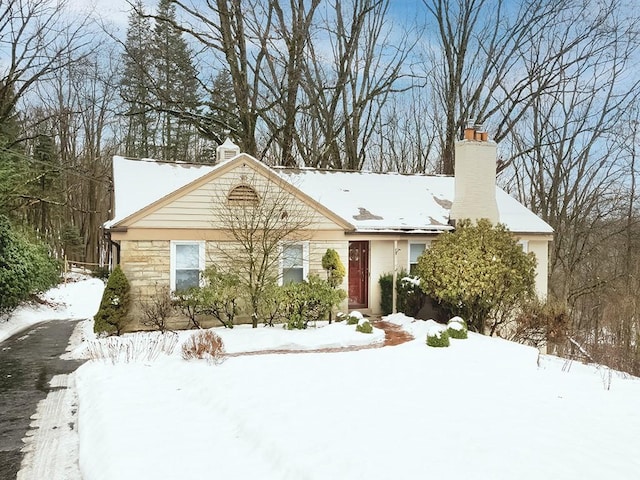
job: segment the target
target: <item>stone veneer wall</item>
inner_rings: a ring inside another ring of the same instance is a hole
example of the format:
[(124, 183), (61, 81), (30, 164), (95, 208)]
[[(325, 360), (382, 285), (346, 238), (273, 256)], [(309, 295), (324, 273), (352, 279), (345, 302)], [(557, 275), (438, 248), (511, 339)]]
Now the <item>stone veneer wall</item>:
[[(170, 286), (170, 240), (122, 240), (121, 245), (121, 264), (124, 272), (131, 285), (131, 297), (132, 303), (129, 315), (131, 322), (127, 330), (131, 331), (147, 329), (143, 323), (143, 315), (141, 309), (141, 303), (149, 299), (156, 294), (158, 287)], [(322, 257), (328, 248), (336, 249), (346, 269), (348, 265), (348, 241), (339, 241), (311, 240), (309, 251), (309, 273), (314, 273), (325, 279), (326, 275), (321, 263)], [(206, 245), (205, 259), (208, 266), (215, 261), (219, 243), (208, 241)], [(185, 316), (178, 314), (171, 318), (169, 323), (171, 328), (178, 329), (186, 328), (188, 322)], [(219, 325), (217, 321), (211, 319), (203, 321), (203, 326), (207, 327)], [(341, 287), (346, 291), (349, 280), (346, 276)], [(242, 321), (249, 321), (249, 316), (243, 315), (237, 320)], [(346, 312), (347, 306), (346, 299), (340, 309)]]

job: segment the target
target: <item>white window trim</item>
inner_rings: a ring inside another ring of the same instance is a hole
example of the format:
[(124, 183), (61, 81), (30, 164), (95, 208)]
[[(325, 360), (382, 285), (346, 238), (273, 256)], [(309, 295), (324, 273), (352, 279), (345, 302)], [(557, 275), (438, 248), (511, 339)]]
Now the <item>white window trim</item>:
[(431, 244), (431, 240), (425, 240), (421, 241), (409, 241), (408, 243), (407, 254), (407, 272), (410, 272), (411, 262), (411, 245), (417, 244), (418, 245), (424, 245), (425, 247), (425, 251), (430, 248)]
[(307, 281), (309, 272), (309, 259), (310, 243), (307, 241), (302, 241), (298, 242), (287, 242), (280, 245), (279, 254), (279, 262), (278, 281), (278, 285), (281, 286), (283, 285), (284, 267), (284, 257), (283, 255), (285, 246), (302, 245), (303, 249), (303, 259), (302, 263), (303, 273), (303, 280)]
[(171, 292), (175, 292), (176, 286), (176, 277), (175, 273), (176, 265), (176, 245), (190, 245), (197, 244), (199, 248), (199, 268), (200, 272), (203, 272), (205, 268), (205, 242), (196, 240), (182, 240), (176, 241), (172, 240), (170, 243), (170, 288)]

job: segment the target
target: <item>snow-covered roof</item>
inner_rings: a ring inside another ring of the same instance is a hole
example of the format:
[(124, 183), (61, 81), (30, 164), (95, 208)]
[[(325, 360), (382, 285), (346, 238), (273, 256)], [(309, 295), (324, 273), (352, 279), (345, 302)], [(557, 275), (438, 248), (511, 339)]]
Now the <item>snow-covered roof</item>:
[(218, 166), (208, 165), (198, 165), (187, 163), (174, 163), (160, 162), (150, 159), (129, 159), (119, 156), (113, 156), (114, 206), (113, 218), (104, 225), (108, 228), (180, 188), (198, 179), (214, 170)]
[[(310, 169), (275, 169), (280, 175), (309, 196), (355, 226), (358, 232), (386, 232), (401, 231), (417, 233), (450, 230), (449, 213), (454, 196), (454, 178), (449, 176), (408, 175), (391, 173), (351, 172)], [(496, 193), (500, 222), (504, 224), (514, 233), (553, 233), (551, 227), (523, 205), (498, 187)]]
[[(281, 177), (363, 233), (369, 232), (382, 233), (386, 232), (433, 233), (453, 229), (449, 224), (449, 214), (454, 194), (454, 178), (445, 176), (407, 175), (392, 173), (352, 172), (311, 169), (288, 169), (275, 167), (274, 171)], [(131, 215), (215, 170), (227, 162), (211, 165), (157, 162), (149, 159), (133, 160), (117, 156), (113, 158), (115, 212), (113, 219), (105, 223), (106, 228), (116, 225)], [(500, 221), (515, 233), (552, 233), (552, 228), (524, 206), (497, 187), (497, 199)]]

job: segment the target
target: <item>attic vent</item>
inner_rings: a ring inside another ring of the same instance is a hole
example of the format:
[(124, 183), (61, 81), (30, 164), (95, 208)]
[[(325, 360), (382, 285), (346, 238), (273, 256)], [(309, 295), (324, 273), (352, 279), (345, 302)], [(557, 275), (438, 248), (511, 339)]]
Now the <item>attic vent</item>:
[(259, 200), (258, 196), (256, 192), (252, 187), (245, 185), (239, 185), (231, 190), (228, 195), (228, 202), (235, 204), (257, 204)]
[(240, 148), (236, 145), (228, 138), (227, 138), (223, 144), (217, 147), (216, 152), (216, 157), (217, 163), (220, 163), (229, 160), (234, 157), (240, 153)]

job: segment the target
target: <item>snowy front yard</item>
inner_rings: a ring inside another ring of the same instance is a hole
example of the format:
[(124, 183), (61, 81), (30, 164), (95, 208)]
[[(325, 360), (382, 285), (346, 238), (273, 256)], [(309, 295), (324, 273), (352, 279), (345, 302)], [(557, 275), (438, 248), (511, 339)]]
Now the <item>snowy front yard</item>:
[[(75, 374), (79, 397), (80, 467), (84, 480), (205, 479), (407, 479), (418, 478), (471, 479), (637, 479), (640, 468), (640, 408), (640, 380), (600, 368), (568, 362), (513, 343), (472, 334), (468, 340), (452, 340), (449, 348), (436, 349), (425, 346), (426, 323), (398, 315), (390, 319), (413, 333), (417, 340), (397, 346), (338, 353), (269, 354), (231, 357), (219, 365), (181, 359), (179, 346), (189, 335), (182, 332), (175, 352), (152, 361), (141, 360), (115, 364), (107, 361), (90, 361)], [(236, 352), (282, 348), (311, 349), (381, 340), (380, 332), (368, 335), (353, 332), (355, 327), (341, 324), (302, 332), (290, 332), (277, 328), (219, 330), (229, 350)], [(81, 346), (74, 351), (76, 355), (86, 350)]]

